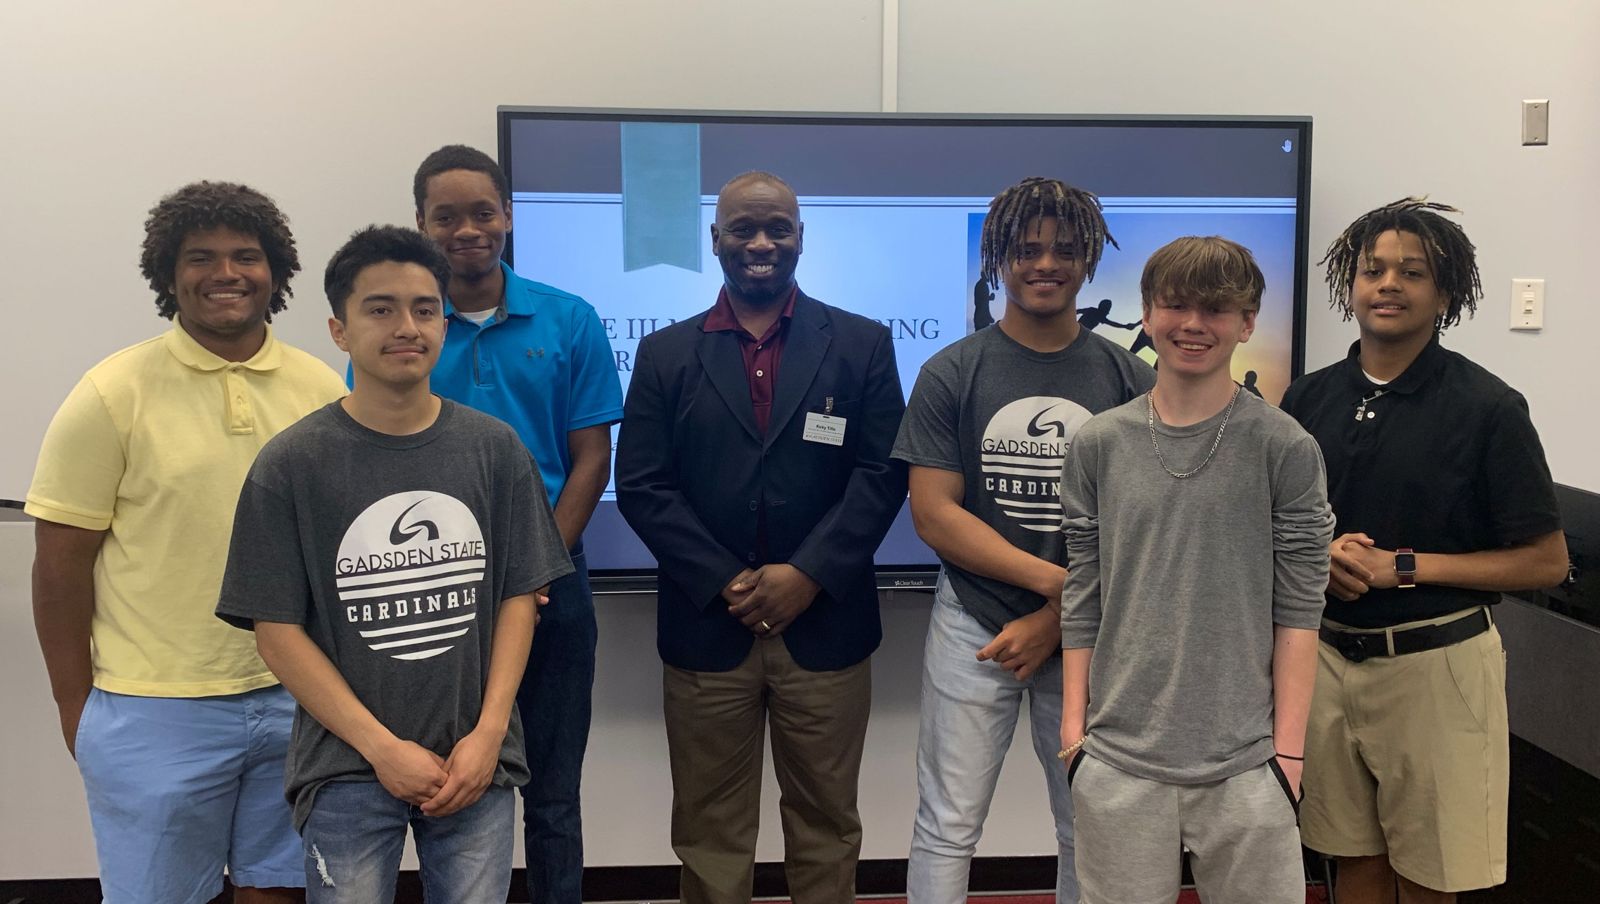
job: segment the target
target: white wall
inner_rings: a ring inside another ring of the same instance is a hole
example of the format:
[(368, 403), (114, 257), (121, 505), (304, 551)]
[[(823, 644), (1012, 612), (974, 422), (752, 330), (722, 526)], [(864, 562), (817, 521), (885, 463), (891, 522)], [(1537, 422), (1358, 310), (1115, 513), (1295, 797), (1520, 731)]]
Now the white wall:
[(44, 426), (79, 374), (107, 353), (164, 329), (136, 267), (146, 212), (161, 195), (198, 178), (239, 180), (272, 194), (291, 219), (304, 268), (280, 327), (290, 341), (333, 360), (320, 281), (329, 256), (351, 231), (372, 222), (414, 223), (410, 179), (422, 157), (446, 142), (464, 142), (495, 153), (495, 107), (501, 104), (754, 109), (874, 110), (879, 100), (881, 13), (876, 1), (810, 0), (785, 13), (762, 3), (709, 0), (681, 3), (646, 0), (489, 0), (459, 7), (421, 0), (283, 0), (246, 5), (185, 0), (53, 0), (47, 3), (0, 2), (0, 117), (6, 166), (0, 169), (0, 260), (5, 264), (0, 303), (13, 328), (0, 357), (0, 386), (29, 388), (0, 400), (0, 425), (30, 442), (0, 444), (0, 498), (22, 498)]
[[(346, 233), (370, 221), (408, 222), (410, 175), (423, 154), (450, 140), (493, 149), (496, 104), (850, 111), (879, 109), (881, 13), (879, 0), (812, 0), (784, 5), (714, 0), (523, 0), (453, 8), (419, 0), (287, 0), (250, 7), (180, 0), (50, 2), (0, 4), (0, 273), (0, 307), (10, 328), (1, 344), (0, 497), (21, 497), (43, 426), (78, 374), (109, 351), (162, 329), (136, 270), (144, 214), (159, 195), (197, 177), (239, 179), (270, 192), (292, 217), (306, 270), (279, 330), (289, 341), (333, 358), (324, 330), (319, 270)], [(1484, 0), (1348, 0), (1318, 5), (1251, 0), (1125, 2), (906, 0), (900, 4), (898, 107), (904, 111), (1242, 114), (1309, 114), (1315, 117), (1312, 246), (1319, 249), (1355, 214), (1408, 193), (1426, 192), (1465, 209), (1489, 291), (1478, 319), (1450, 332), (1447, 343), (1489, 366), (1528, 396), (1557, 480), (1597, 491), (1594, 378), (1582, 367), (1600, 323), (1579, 270), (1590, 261), (1600, 200), (1600, 5), (1588, 0), (1529, 0), (1516, 10)], [(28, 527), (0, 523), (0, 774), (18, 777), (0, 801), (0, 879), (90, 875), (94, 865), (79, 785), (61, 749), (27, 613)], [(666, 837), (667, 776), (648, 600), (603, 601), (601, 670), (585, 801), (592, 864), (671, 863)], [(864, 797), (868, 857), (904, 856), (913, 799), (911, 763), (924, 598), (887, 599), (888, 642), (874, 665), (878, 688)], [(1015, 750), (982, 854), (1048, 853), (1050, 834), (1026, 739)], [(1535, 336), (1506, 332), (1508, 283), (1514, 275), (1548, 280), (1547, 328)], [(1354, 331), (1319, 306), (1314, 284), (1307, 357), (1314, 367), (1339, 357)], [(1518, 101), (1551, 98), (1551, 146), (1519, 148)], [(770, 792), (760, 856), (778, 858)]]
[[(1409, 194), (1426, 194), (1464, 210), (1463, 223), (1476, 244), (1486, 295), (1476, 319), (1447, 332), (1445, 343), (1488, 367), (1527, 396), (1556, 481), (1600, 491), (1600, 472), (1593, 466), (1600, 438), (1593, 345), (1600, 328), (1592, 277), (1600, 197), (1600, 7), (1592, 0), (1532, 0), (1514, 6), (1485, 0), (1343, 0), (1317, 3), (1231, 0), (1137, 2), (908, 0), (901, 10), (899, 104), (906, 111), (1109, 113), (1308, 114), (1314, 117), (1311, 245), (1317, 255), (1359, 213)], [(1342, 358), (1355, 330), (1325, 308), (1321, 271), (1313, 269), (1307, 347), (1308, 369)], [(1539, 335), (1508, 332), (1510, 283), (1514, 276), (1547, 279), (1546, 327)], [(1551, 99), (1550, 146), (1520, 147), (1520, 101), (1525, 98)]]

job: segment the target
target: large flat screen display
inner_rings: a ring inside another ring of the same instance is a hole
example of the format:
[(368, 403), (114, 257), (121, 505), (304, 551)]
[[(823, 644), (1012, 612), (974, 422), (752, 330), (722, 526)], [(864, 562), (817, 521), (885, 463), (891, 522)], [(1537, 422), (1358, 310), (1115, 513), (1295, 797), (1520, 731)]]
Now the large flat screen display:
[[(903, 389), (909, 396), (920, 367), (935, 351), (1004, 315), (1004, 295), (979, 280), (979, 237), (990, 198), (1029, 175), (1058, 178), (1099, 195), (1117, 248), (1108, 246), (1095, 278), (1079, 293), (1079, 323), (1155, 362), (1140, 323), (1139, 275), (1148, 254), (1179, 235), (1223, 235), (1252, 249), (1268, 281), (1256, 333), (1234, 356), (1235, 378), (1275, 404), (1302, 367), (1311, 125), (1309, 118), (1027, 118), (699, 113), (501, 107), (498, 117), (500, 157), (512, 185), (513, 225), (507, 256), (518, 273), (585, 297), (600, 313), (625, 390), (639, 340), (652, 331), (710, 308), (723, 279), (708, 238), (719, 188), (735, 174), (760, 169), (784, 177), (798, 194), (806, 241), (796, 276), (806, 294), (882, 322), (893, 335)], [(584, 537), (588, 564), (601, 589), (634, 587), (652, 580), (655, 562), (616, 510), (614, 488), (609, 486)], [(938, 559), (915, 535), (907, 509), (902, 511), (876, 556), (883, 587), (927, 585)]]

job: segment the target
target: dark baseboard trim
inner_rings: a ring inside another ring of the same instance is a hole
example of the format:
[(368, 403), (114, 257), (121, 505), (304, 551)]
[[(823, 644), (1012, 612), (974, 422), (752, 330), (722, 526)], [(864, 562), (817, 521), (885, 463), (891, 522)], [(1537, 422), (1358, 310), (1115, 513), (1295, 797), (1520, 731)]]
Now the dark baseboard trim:
[[(678, 866), (586, 867), (583, 896), (585, 901), (672, 901), (678, 899)], [(977, 858), (972, 863), (970, 886), (973, 892), (1037, 891), (1055, 888), (1055, 857), (1046, 856)], [(0, 881), (0, 904), (99, 904), (101, 897), (97, 879), (60, 879), (25, 881)], [(864, 895), (904, 895), (907, 864), (905, 859), (863, 860), (858, 866), (858, 893)], [(782, 898), (788, 895), (782, 862), (757, 863), (753, 891), (758, 898)], [(421, 904), (421, 884), (416, 871), (402, 871), (397, 886), (396, 904)], [(509, 902), (527, 902), (524, 870), (516, 869), (513, 878)], [(231, 904), (231, 893), (223, 892), (221, 904)]]
[(98, 879), (85, 879), (69, 879), (0, 881), (0, 904), (73, 904), (98, 904), (102, 901)]
[[(592, 867), (584, 869), (584, 901), (652, 901), (677, 899), (679, 867), (675, 866), (649, 866), (645, 867)], [(1055, 885), (1055, 858), (1050, 856), (976, 858), (971, 866), (970, 889), (974, 892), (1013, 892), (1053, 890)], [(861, 895), (904, 895), (906, 886), (907, 861), (903, 859), (862, 860), (857, 867), (857, 892)], [(787, 898), (788, 890), (781, 862), (756, 863), (753, 895), (758, 898)], [(524, 902), (522, 871), (517, 869), (513, 884), (512, 902)]]
[[(678, 896), (678, 866), (589, 867), (584, 870), (583, 899), (587, 902), (675, 901)], [(1022, 856), (1018, 857), (978, 857), (972, 861), (968, 889), (974, 893), (1032, 893), (1053, 894), (1057, 861), (1051, 856)], [(94, 878), (0, 883), (0, 904), (100, 904), (99, 884)], [(904, 896), (906, 885), (907, 861), (903, 859), (861, 860), (857, 872), (857, 894), (864, 896)], [(789, 895), (781, 862), (756, 863), (753, 898), (787, 899)], [(416, 870), (401, 871), (394, 904), (422, 904), (422, 887)], [(527, 904), (524, 869), (515, 869), (508, 904)], [(232, 904), (231, 891), (225, 891), (215, 904)], [(1308, 859), (1308, 874), (1319, 880), (1313, 860)], [(1183, 883), (1192, 887), (1192, 879), (1185, 863)]]

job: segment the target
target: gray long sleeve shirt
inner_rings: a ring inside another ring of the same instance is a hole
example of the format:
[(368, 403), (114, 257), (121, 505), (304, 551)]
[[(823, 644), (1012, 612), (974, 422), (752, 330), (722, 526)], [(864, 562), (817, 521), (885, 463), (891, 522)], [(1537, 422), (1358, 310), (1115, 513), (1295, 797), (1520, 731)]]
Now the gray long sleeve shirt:
[[(1069, 576), (1063, 591), (1062, 642), (1067, 649), (1093, 648), (1086, 748), (1093, 756), (1133, 775), (1182, 785), (1217, 781), (1256, 767), (1272, 756), (1273, 703), (1272, 666), (1274, 625), (1313, 629), (1319, 626), (1334, 520), (1326, 498), (1324, 465), (1317, 444), (1291, 418), (1248, 393), (1242, 393), (1213, 459), (1194, 477), (1176, 480), (1163, 469), (1152, 446), (1145, 395), (1092, 419), (1082, 427), (1065, 458), (1062, 499)], [(1166, 466), (1181, 473), (1204, 461), (1224, 416), (1180, 428), (1154, 423)]]

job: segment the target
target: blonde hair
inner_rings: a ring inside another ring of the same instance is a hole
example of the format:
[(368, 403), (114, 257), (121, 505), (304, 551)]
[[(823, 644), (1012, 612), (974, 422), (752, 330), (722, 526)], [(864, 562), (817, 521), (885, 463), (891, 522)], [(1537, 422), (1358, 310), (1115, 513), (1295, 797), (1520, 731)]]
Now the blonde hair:
[(1157, 297), (1209, 303), (1218, 303), (1250, 312), (1259, 311), (1265, 287), (1265, 279), (1251, 252), (1240, 244), (1219, 236), (1187, 236), (1176, 239), (1154, 252), (1145, 264), (1140, 282), (1143, 310), (1148, 314)]

